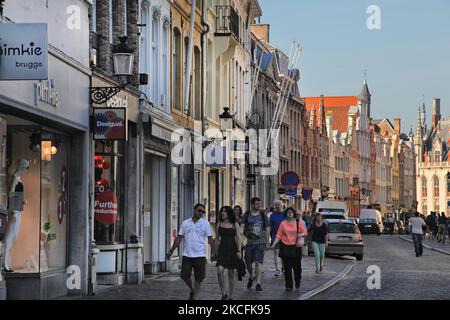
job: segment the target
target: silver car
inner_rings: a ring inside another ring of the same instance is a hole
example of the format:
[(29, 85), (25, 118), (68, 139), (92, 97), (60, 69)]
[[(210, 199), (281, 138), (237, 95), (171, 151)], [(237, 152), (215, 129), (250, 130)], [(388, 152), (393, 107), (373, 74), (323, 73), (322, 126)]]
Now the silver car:
[(361, 234), (357, 225), (352, 220), (346, 219), (331, 219), (326, 221), (328, 229), (328, 246), (326, 249), (326, 255), (333, 255), (342, 256), (347, 255), (354, 256), (359, 261), (363, 259), (364, 249), (364, 245)]

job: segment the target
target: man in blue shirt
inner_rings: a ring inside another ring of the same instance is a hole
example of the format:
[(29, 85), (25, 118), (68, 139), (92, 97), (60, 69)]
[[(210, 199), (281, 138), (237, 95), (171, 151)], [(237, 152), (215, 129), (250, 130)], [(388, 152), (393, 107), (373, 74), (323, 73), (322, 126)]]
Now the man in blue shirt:
[[(269, 221), (271, 240), (271, 247), (275, 240), (278, 229), (281, 223), (285, 218), (285, 214), (282, 210), (282, 201), (280, 200), (276, 200), (274, 204), (274, 209), (270, 215), (270, 221)], [(279, 276), (281, 273), (278, 266), (279, 243), (274, 249), (274, 262), (276, 271), (275, 272), (275, 276)]]

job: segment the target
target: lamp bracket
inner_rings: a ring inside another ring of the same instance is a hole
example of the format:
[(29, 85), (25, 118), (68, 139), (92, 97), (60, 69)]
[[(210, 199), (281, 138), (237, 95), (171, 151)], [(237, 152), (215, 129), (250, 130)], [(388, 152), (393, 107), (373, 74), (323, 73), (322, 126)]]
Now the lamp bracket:
[(120, 92), (120, 91), (124, 89), (124, 85), (116, 87), (91, 87), (90, 90), (91, 97), (92, 101), (92, 103), (97, 104), (101, 104), (105, 103), (110, 99)]

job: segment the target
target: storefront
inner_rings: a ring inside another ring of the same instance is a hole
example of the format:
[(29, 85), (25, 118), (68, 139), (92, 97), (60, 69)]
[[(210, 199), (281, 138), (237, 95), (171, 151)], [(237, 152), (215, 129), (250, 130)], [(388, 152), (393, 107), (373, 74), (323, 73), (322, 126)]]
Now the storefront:
[[(76, 292), (87, 292), (87, 259), (88, 255), (87, 242), (88, 183), (89, 179), (88, 165), (88, 97), (87, 86), (89, 82), (88, 72), (82, 73), (53, 56), (49, 56), (49, 81), (10, 81), (0, 83), (0, 205), (4, 213), (8, 205), (8, 222), (3, 243), (3, 275), (6, 281), (6, 299), (49, 299), (64, 295), (72, 289)], [(76, 266), (81, 278), (80, 285), (69, 288), (66, 283), (67, 279), (67, 268), (71, 265)], [(70, 85), (66, 79), (72, 79)]]
[[(120, 285), (126, 283), (141, 283), (143, 279), (142, 256), (142, 243), (140, 227), (140, 204), (139, 188), (140, 184), (139, 135), (138, 129), (139, 115), (139, 93), (125, 88), (106, 102), (102, 104), (93, 103), (92, 108), (94, 123), (93, 130), (94, 170), (94, 204), (93, 241), (98, 252), (95, 258), (96, 285)], [(115, 85), (107, 78), (95, 73), (92, 78), (92, 87), (109, 87)]]
[(165, 257), (169, 247), (173, 244), (182, 221), (182, 206), (185, 196), (182, 191), (182, 166), (173, 164), (171, 160), (171, 136), (175, 126), (172, 117), (167, 113), (150, 105), (146, 101), (141, 101), (141, 107), (144, 118), (149, 120), (143, 123), (144, 138), (143, 143), (143, 156), (144, 160), (143, 169), (144, 174), (143, 193), (143, 241), (144, 247), (143, 260), (144, 270), (146, 274), (156, 273), (162, 271), (178, 270), (180, 263), (178, 250), (175, 251), (170, 261), (167, 262)]

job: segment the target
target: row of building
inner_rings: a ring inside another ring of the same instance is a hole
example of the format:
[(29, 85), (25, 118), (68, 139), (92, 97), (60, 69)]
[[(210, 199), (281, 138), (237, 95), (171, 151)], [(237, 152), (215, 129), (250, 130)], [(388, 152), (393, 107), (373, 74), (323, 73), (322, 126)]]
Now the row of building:
[[(0, 217), (8, 215), (7, 204), (10, 181), (19, 160), (28, 159), (31, 168), (22, 176), (26, 203), (17, 236), (9, 253), (13, 272), (3, 273), (0, 279), (0, 294), (10, 299), (48, 299), (67, 294), (95, 294), (99, 285), (119, 285), (125, 283), (142, 283), (144, 275), (179, 269), (181, 264), (179, 251), (166, 261), (165, 254), (172, 244), (182, 221), (191, 216), (194, 203), (206, 204), (208, 220), (214, 225), (217, 220), (216, 214), (223, 205), (239, 205), (246, 209), (252, 196), (259, 196), (268, 209), (278, 197), (300, 210), (311, 210), (320, 199), (336, 199), (348, 202), (352, 216), (358, 216), (361, 206), (378, 206), (383, 213), (412, 209), (415, 199), (415, 190), (404, 186), (415, 186), (415, 152), (411, 137), (401, 133), (400, 120), (372, 120), (370, 94), (366, 81), (359, 96), (304, 98), (299, 92), (301, 74), (292, 58), (270, 43), (270, 25), (258, 23), (263, 11), (257, 0), (139, 0), (76, 0), (20, 1), (2, 0), (1, 24), (46, 23), (48, 30), (48, 80), (0, 81), (0, 96), (0, 164)], [(231, 117), (234, 131), (247, 146), (246, 134), (252, 129), (259, 130), (258, 139), (267, 138), (270, 127), (277, 129), (278, 142), (271, 144), (270, 152), (276, 154), (277, 171), (271, 173), (259, 159), (270, 156), (261, 154), (253, 164), (248, 153), (235, 163), (216, 161), (228, 134), (220, 121)], [(130, 76), (118, 76), (115, 52), (125, 49), (133, 55)], [(299, 179), (296, 189), (288, 191), (281, 181), (285, 172), (295, 172)], [(211, 148), (197, 159), (196, 146), (201, 150)], [(178, 151), (179, 144), (193, 147)]]

